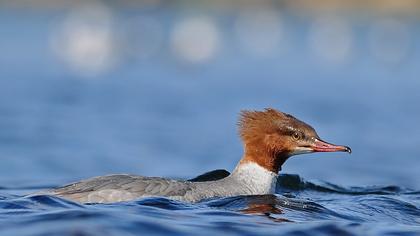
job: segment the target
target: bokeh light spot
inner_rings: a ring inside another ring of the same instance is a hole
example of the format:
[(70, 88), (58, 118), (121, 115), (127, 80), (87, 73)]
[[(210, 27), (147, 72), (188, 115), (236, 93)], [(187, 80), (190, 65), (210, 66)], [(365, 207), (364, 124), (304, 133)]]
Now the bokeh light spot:
[(319, 58), (325, 62), (332, 64), (339, 64), (348, 61), (350, 58), (352, 50), (352, 34), (350, 26), (341, 18), (331, 17), (319, 17), (315, 21), (311, 27), (309, 37), (309, 41), (310, 47), (315, 55)]
[(94, 4), (78, 8), (70, 12), (58, 26), (52, 32), (50, 36), (50, 45), (55, 54), (60, 58), (76, 73), (83, 76), (94, 76), (106, 71), (115, 63), (116, 51), (115, 40), (113, 30), (113, 18), (109, 9), (102, 5), (98, 4)]
[(257, 9), (249, 9), (242, 11), (236, 21), (235, 28), (238, 40), (243, 49), (255, 56), (264, 57), (273, 56), (280, 51), (286, 48), (285, 43), (286, 45), (284, 34), (284, 28), (279, 12), (268, 8), (261, 8)]
[(404, 22), (393, 19), (384, 19), (380, 20), (373, 24), (372, 28), (369, 34), (369, 40), (370, 48), (371, 52), (375, 58), (382, 62), (387, 63), (394, 64), (402, 61), (407, 55), (409, 50), (411, 36), (408, 27)]
[(213, 58), (220, 45), (220, 39), (219, 32), (214, 22), (210, 18), (204, 17), (198, 17), (194, 18), (188, 18), (176, 24), (174, 28), (171, 40), (171, 46), (176, 56), (181, 58), (186, 61), (193, 63), (205, 62)]

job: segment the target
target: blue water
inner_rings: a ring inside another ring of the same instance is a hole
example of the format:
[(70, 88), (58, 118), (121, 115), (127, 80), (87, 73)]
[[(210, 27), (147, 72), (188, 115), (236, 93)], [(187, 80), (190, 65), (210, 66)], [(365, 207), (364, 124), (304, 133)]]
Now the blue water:
[[(351, 27), (353, 36), (352, 56), (346, 63), (330, 65), (324, 63), (308, 48), (307, 40), (311, 19), (285, 14), (284, 23), (292, 39), (286, 51), (269, 58), (255, 58), (241, 51), (232, 35), (232, 15), (211, 15), (217, 19), (224, 45), (214, 59), (204, 64), (194, 65), (178, 61), (165, 46), (155, 55), (147, 59), (121, 57), (118, 65), (93, 77), (87, 77), (68, 67), (52, 51), (49, 43), (51, 32), (64, 15), (62, 11), (33, 11), (22, 9), (0, 11), (0, 212), (0, 235), (121, 235), (156, 234), (209, 235), (219, 233), (238, 235), (270, 234), (297, 235), (420, 235), (420, 161), (418, 150), (420, 143), (420, 66), (420, 31), (418, 19), (402, 18), (409, 31), (409, 52), (401, 62), (394, 64), (383, 63), (370, 53), (368, 39), (370, 26), (379, 19), (351, 17), (347, 19)], [(273, 107), (292, 114), (313, 126), (326, 141), (350, 146), (354, 152), (350, 155), (339, 153), (303, 155), (291, 158), (283, 167), (276, 195), (213, 199), (196, 204), (183, 203), (161, 198), (148, 198), (126, 203), (82, 205), (49, 196), (26, 197), (26, 194), (84, 178), (113, 173), (131, 173), (143, 175), (191, 178), (206, 171), (219, 168), (232, 170), (243, 152), (235, 127), (238, 112), (242, 109), (259, 109)], [(176, 21), (183, 18), (186, 13), (155, 9), (148, 13), (162, 23), (164, 35), (169, 35)], [(116, 22), (120, 23), (137, 13), (116, 11)]]
[(1, 219), (0, 226), (4, 235), (42, 235), (46, 234), (85, 235), (136, 235), (140, 233), (194, 235), (205, 235), (217, 233), (232, 235), (252, 235), (259, 234), (277, 235), (281, 233), (289, 235), (419, 235), (420, 211), (418, 207), (420, 192), (404, 189), (397, 186), (344, 188), (330, 183), (317, 184), (303, 180), (297, 175), (280, 175), (278, 189), (279, 194), (273, 195), (234, 197), (210, 200), (195, 204), (184, 203), (162, 198), (148, 198), (126, 203), (80, 205), (76, 203), (49, 196), (23, 197), (19, 195), (5, 194), (0, 195)]

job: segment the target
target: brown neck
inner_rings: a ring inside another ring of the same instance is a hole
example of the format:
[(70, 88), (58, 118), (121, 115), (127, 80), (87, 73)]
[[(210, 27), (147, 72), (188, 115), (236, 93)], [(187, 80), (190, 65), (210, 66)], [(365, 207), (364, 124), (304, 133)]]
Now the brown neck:
[(277, 174), (281, 169), (281, 167), (286, 160), (287, 160), (289, 156), (285, 153), (279, 153), (268, 150), (265, 148), (258, 148), (257, 146), (253, 145), (245, 145), (245, 152), (243, 157), (240, 162), (240, 164), (242, 164), (252, 162), (256, 163), (262, 167), (268, 170)]

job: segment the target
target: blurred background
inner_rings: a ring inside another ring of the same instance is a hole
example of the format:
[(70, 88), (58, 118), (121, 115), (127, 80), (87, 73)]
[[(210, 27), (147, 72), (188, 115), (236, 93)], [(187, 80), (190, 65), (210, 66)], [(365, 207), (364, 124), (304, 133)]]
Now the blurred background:
[(236, 129), (237, 114), (242, 109), (258, 109), (273, 107), (292, 114), (313, 126), (325, 141), (352, 146), (353, 154), (334, 153), (296, 156), (283, 165), (283, 173), (295, 173), (306, 179), (324, 181), (347, 186), (392, 185), (419, 188), (420, 103), (420, 0), (391, 0), (343, 1), (336, 0), (242, 1), (162, 1), (158, 0), (130, 1), (0, 0), (0, 185), (62, 184), (82, 178), (113, 173), (132, 173), (144, 175), (188, 178), (216, 168), (233, 169), (243, 153)]

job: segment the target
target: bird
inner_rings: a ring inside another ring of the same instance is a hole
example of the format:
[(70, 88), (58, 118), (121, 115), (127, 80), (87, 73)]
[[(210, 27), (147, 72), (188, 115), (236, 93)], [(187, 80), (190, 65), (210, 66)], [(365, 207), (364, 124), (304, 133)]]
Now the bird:
[(146, 197), (164, 197), (175, 200), (194, 203), (207, 199), (236, 196), (274, 194), (279, 171), (286, 160), (295, 155), (317, 152), (346, 152), (351, 153), (351, 148), (347, 146), (337, 145), (323, 141), (318, 135), (314, 128), (291, 115), (272, 108), (267, 108), (263, 110), (244, 110), (240, 112), (237, 125), (240, 137), (243, 143), (244, 150), (243, 155), (234, 170), (230, 173), (224, 170), (215, 170), (189, 180), (182, 180), (157, 177), (149, 177), (127, 174), (115, 174), (91, 178), (41, 192), (43, 194), (55, 196), (83, 204), (90, 203), (111, 203), (135, 200)]

